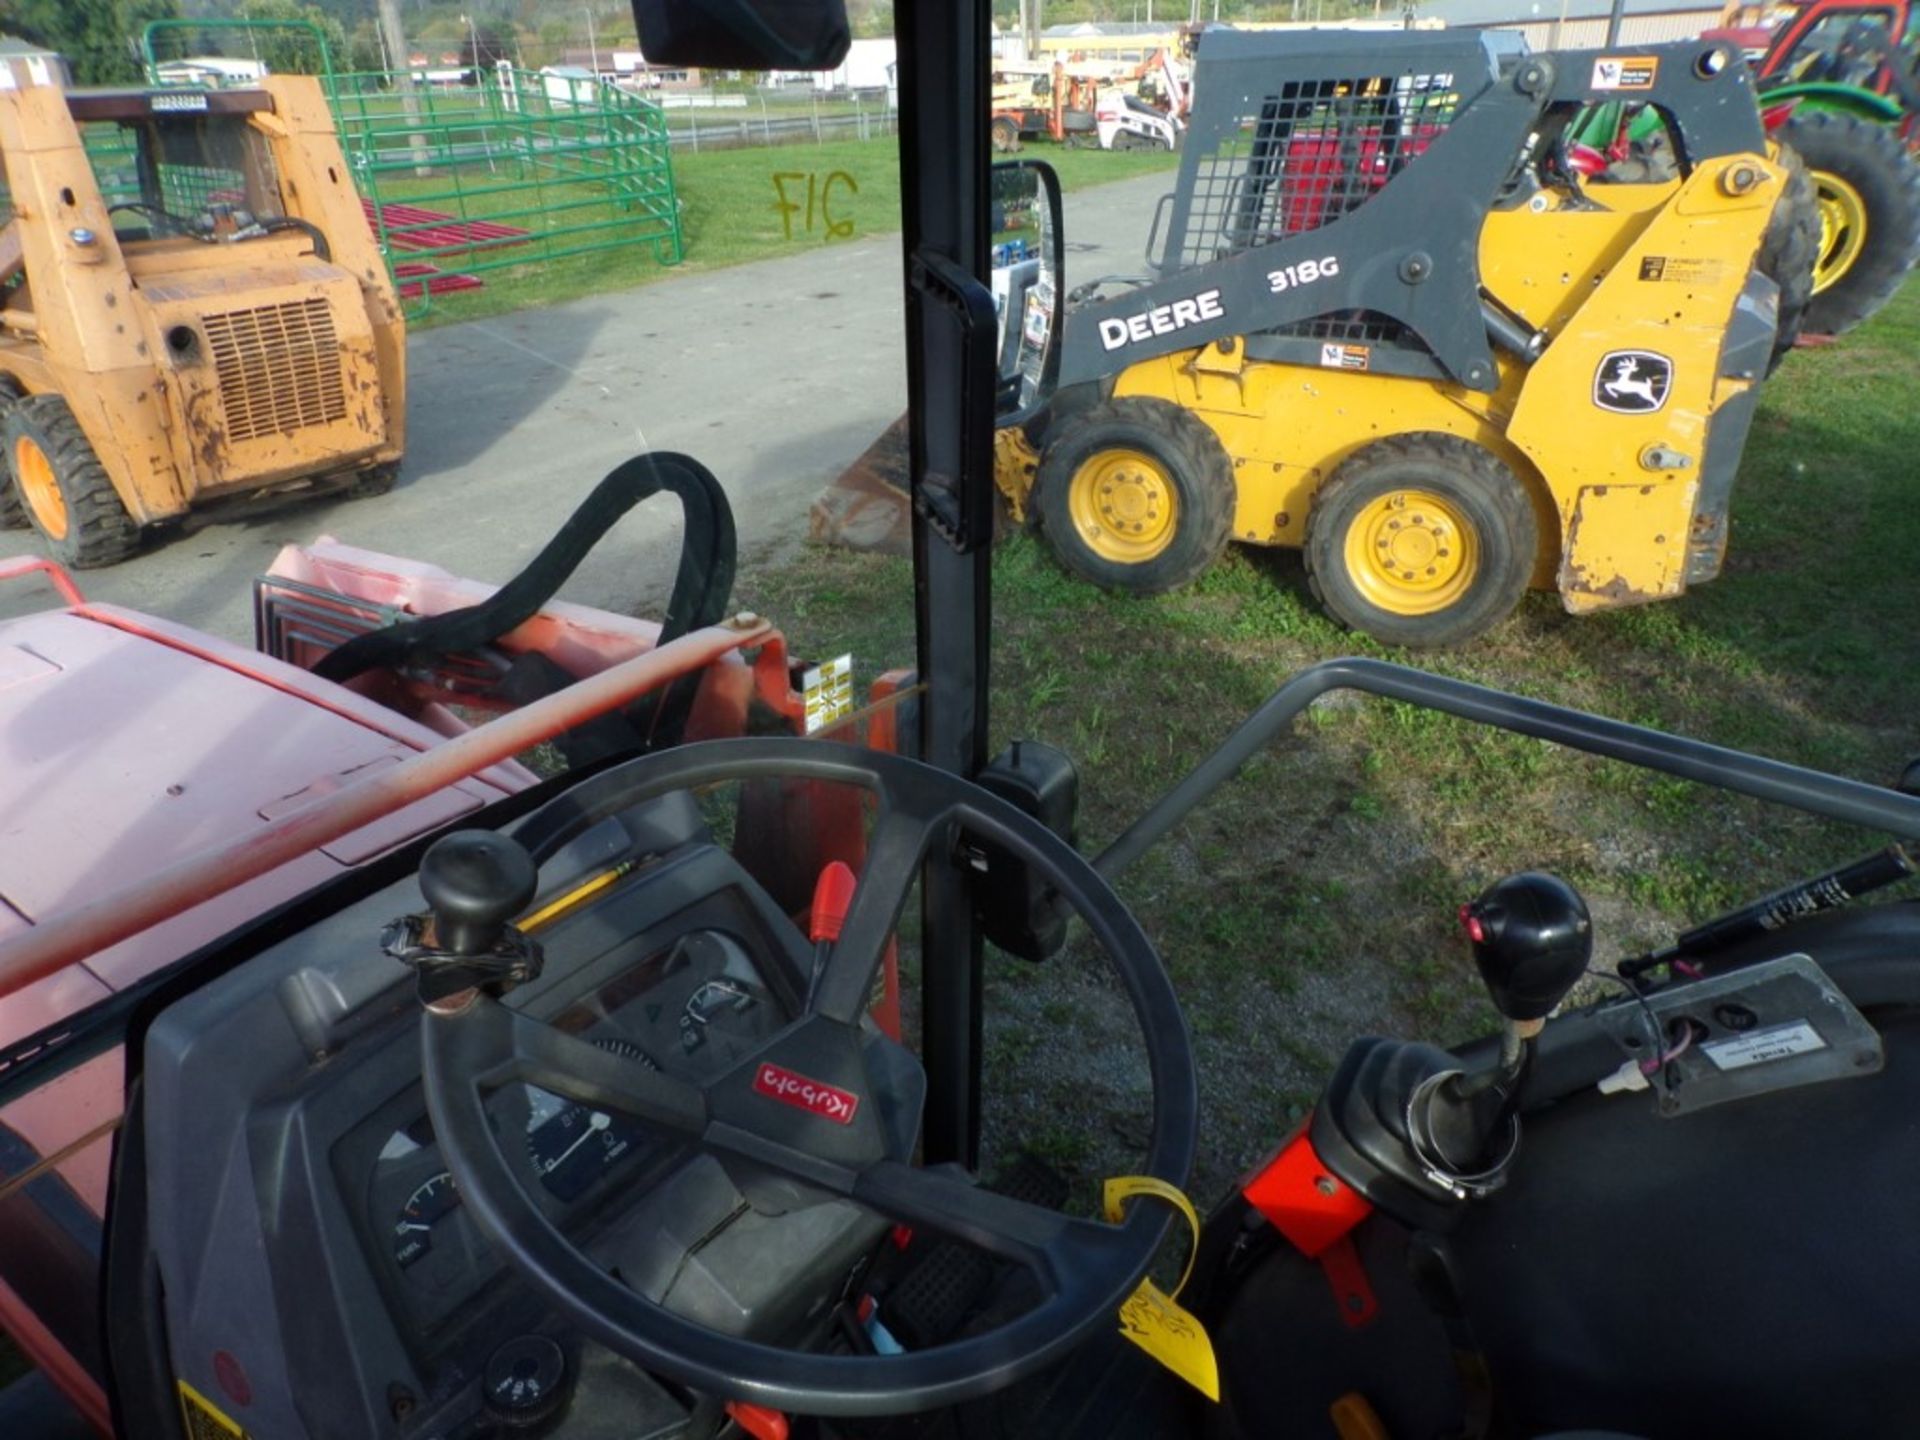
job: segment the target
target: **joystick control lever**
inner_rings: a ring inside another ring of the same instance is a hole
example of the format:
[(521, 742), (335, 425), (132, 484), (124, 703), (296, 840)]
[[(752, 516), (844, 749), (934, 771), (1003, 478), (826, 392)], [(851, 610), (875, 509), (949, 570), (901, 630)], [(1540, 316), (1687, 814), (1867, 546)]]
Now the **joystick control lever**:
[(538, 975), (541, 957), (539, 946), (512, 925), (513, 918), (525, 912), (536, 892), (539, 873), (529, 854), (518, 841), (492, 831), (468, 830), (446, 835), (426, 850), (417, 877), (428, 912), (404, 916), (389, 925), (382, 941), (387, 952), (417, 970), (421, 999), (429, 1005), (464, 991), (485, 987), (497, 990)]
[(1324, 1166), (1374, 1205), (1413, 1225), (1444, 1229), (1458, 1214), (1459, 1203), (1500, 1186), (1518, 1143), (1517, 1101), (1543, 1022), (1587, 969), (1592, 950), (1592, 925), (1586, 905), (1574, 888), (1552, 875), (1525, 872), (1497, 882), (1459, 911), (1476, 966), (1506, 1024), (1499, 1056), (1489, 1065), (1465, 1069), (1456, 1055), (1429, 1045), (1372, 1037), (1355, 1042), (1336, 1070), (1310, 1122), (1311, 1148)]
[(1499, 881), (1459, 910), (1460, 922), (1472, 946), (1473, 959), (1495, 1007), (1507, 1021), (1497, 1065), (1477, 1072), (1450, 1070), (1431, 1077), (1417, 1087), (1409, 1103), (1409, 1142), (1433, 1172), (1472, 1191), (1497, 1185), (1519, 1136), (1516, 1111), (1520, 1087), (1544, 1022), (1588, 968), (1593, 948), (1589, 909), (1577, 891), (1558, 876), (1527, 871)]

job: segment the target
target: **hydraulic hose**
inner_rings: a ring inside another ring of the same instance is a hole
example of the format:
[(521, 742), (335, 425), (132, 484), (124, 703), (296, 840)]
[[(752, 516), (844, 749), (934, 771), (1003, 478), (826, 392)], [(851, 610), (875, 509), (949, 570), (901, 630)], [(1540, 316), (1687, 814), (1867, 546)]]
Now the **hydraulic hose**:
[[(407, 619), (347, 641), (312, 666), (316, 676), (342, 683), (373, 668), (398, 668), (489, 644), (534, 617), (611, 527), (634, 506), (662, 491), (677, 495), (683, 508), (684, 530), (676, 577), (658, 643), (663, 645), (695, 629), (715, 624), (726, 615), (736, 570), (737, 544), (734, 520), (725, 493), (711, 471), (688, 455), (655, 451), (628, 459), (606, 475), (531, 563), (491, 597), (475, 605), (437, 615)], [(655, 746), (677, 742), (701, 677), (686, 675), (669, 687), (636, 723)]]

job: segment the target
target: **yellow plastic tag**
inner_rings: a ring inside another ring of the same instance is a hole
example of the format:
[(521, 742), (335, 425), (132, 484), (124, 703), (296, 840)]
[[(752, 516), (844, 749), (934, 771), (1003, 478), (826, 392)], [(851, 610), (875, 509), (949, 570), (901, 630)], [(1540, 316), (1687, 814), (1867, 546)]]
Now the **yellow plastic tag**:
[(177, 1385), (187, 1440), (251, 1440), (244, 1429), (223, 1413), (210, 1400), (182, 1379)]
[(1122, 1334), (1167, 1368), (1196, 1387), (1211, 1400), (1219, 1400), (1218, 1366), (1210, 1340), (1200, 1322), (1175, 1301), (1190, 1276), (1201, 1227), (1194, 1206), (1178, 1188), (1155, 1177), (1128, 1176), (1106, 1180), (1102, 1199), (1107, 1220), (1115, 1224), (1122, 1220), (1128, 1200), (1144, 1194), (1172, 1204), (1187, 1220), (1194, 1235), (1185, 1270), (1173, 1296), (1166, 1295), (1151, 1279), (1143, 1279), (1139, 1287), (1122, 1305), (1119, 1316)]

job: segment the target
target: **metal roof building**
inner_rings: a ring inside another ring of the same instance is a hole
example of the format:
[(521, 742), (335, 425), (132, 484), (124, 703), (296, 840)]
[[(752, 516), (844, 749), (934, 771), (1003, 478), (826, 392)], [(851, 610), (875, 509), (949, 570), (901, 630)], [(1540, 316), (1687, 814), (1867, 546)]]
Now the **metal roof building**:
[[(1503, 29), (1522, 32), (1533, 49), (1593, 49), (1605, 45), (1611, 0), (1434, 0), (1418, 7), (1419, 20), (1440, 20), (1449, 28)], [(1689, 39), (1720, 23), (1720, 6), (1682, 0), (1627, 0), (1619, 41), (1624, 44), (1647, 44)]]

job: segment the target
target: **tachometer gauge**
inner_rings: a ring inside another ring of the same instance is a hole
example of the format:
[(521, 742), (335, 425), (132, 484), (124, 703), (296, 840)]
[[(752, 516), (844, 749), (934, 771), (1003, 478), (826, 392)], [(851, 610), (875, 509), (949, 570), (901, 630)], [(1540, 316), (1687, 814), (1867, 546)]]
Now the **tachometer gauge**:
[(403, 1204), (393, 1228), (395, 1261), (403, 1270), (428, 1256), (432, 1249), (434, 1225), (461, 1203), (448, 1172), (442, 1171), (417, 1186)]
[[(529, 1087), (528, 1154), (545, 1188), (558, 1199), (570, 1203), (635, 1148), (646, 1131), (641, 1122), (558, 1098), (538, 1089)], [(659, 1069), (657, 1063), (636, 1045), (622, 1038), (609, 1038), (595, 1042), (600, 1048), (634, 1061), (649, 1069)]]

